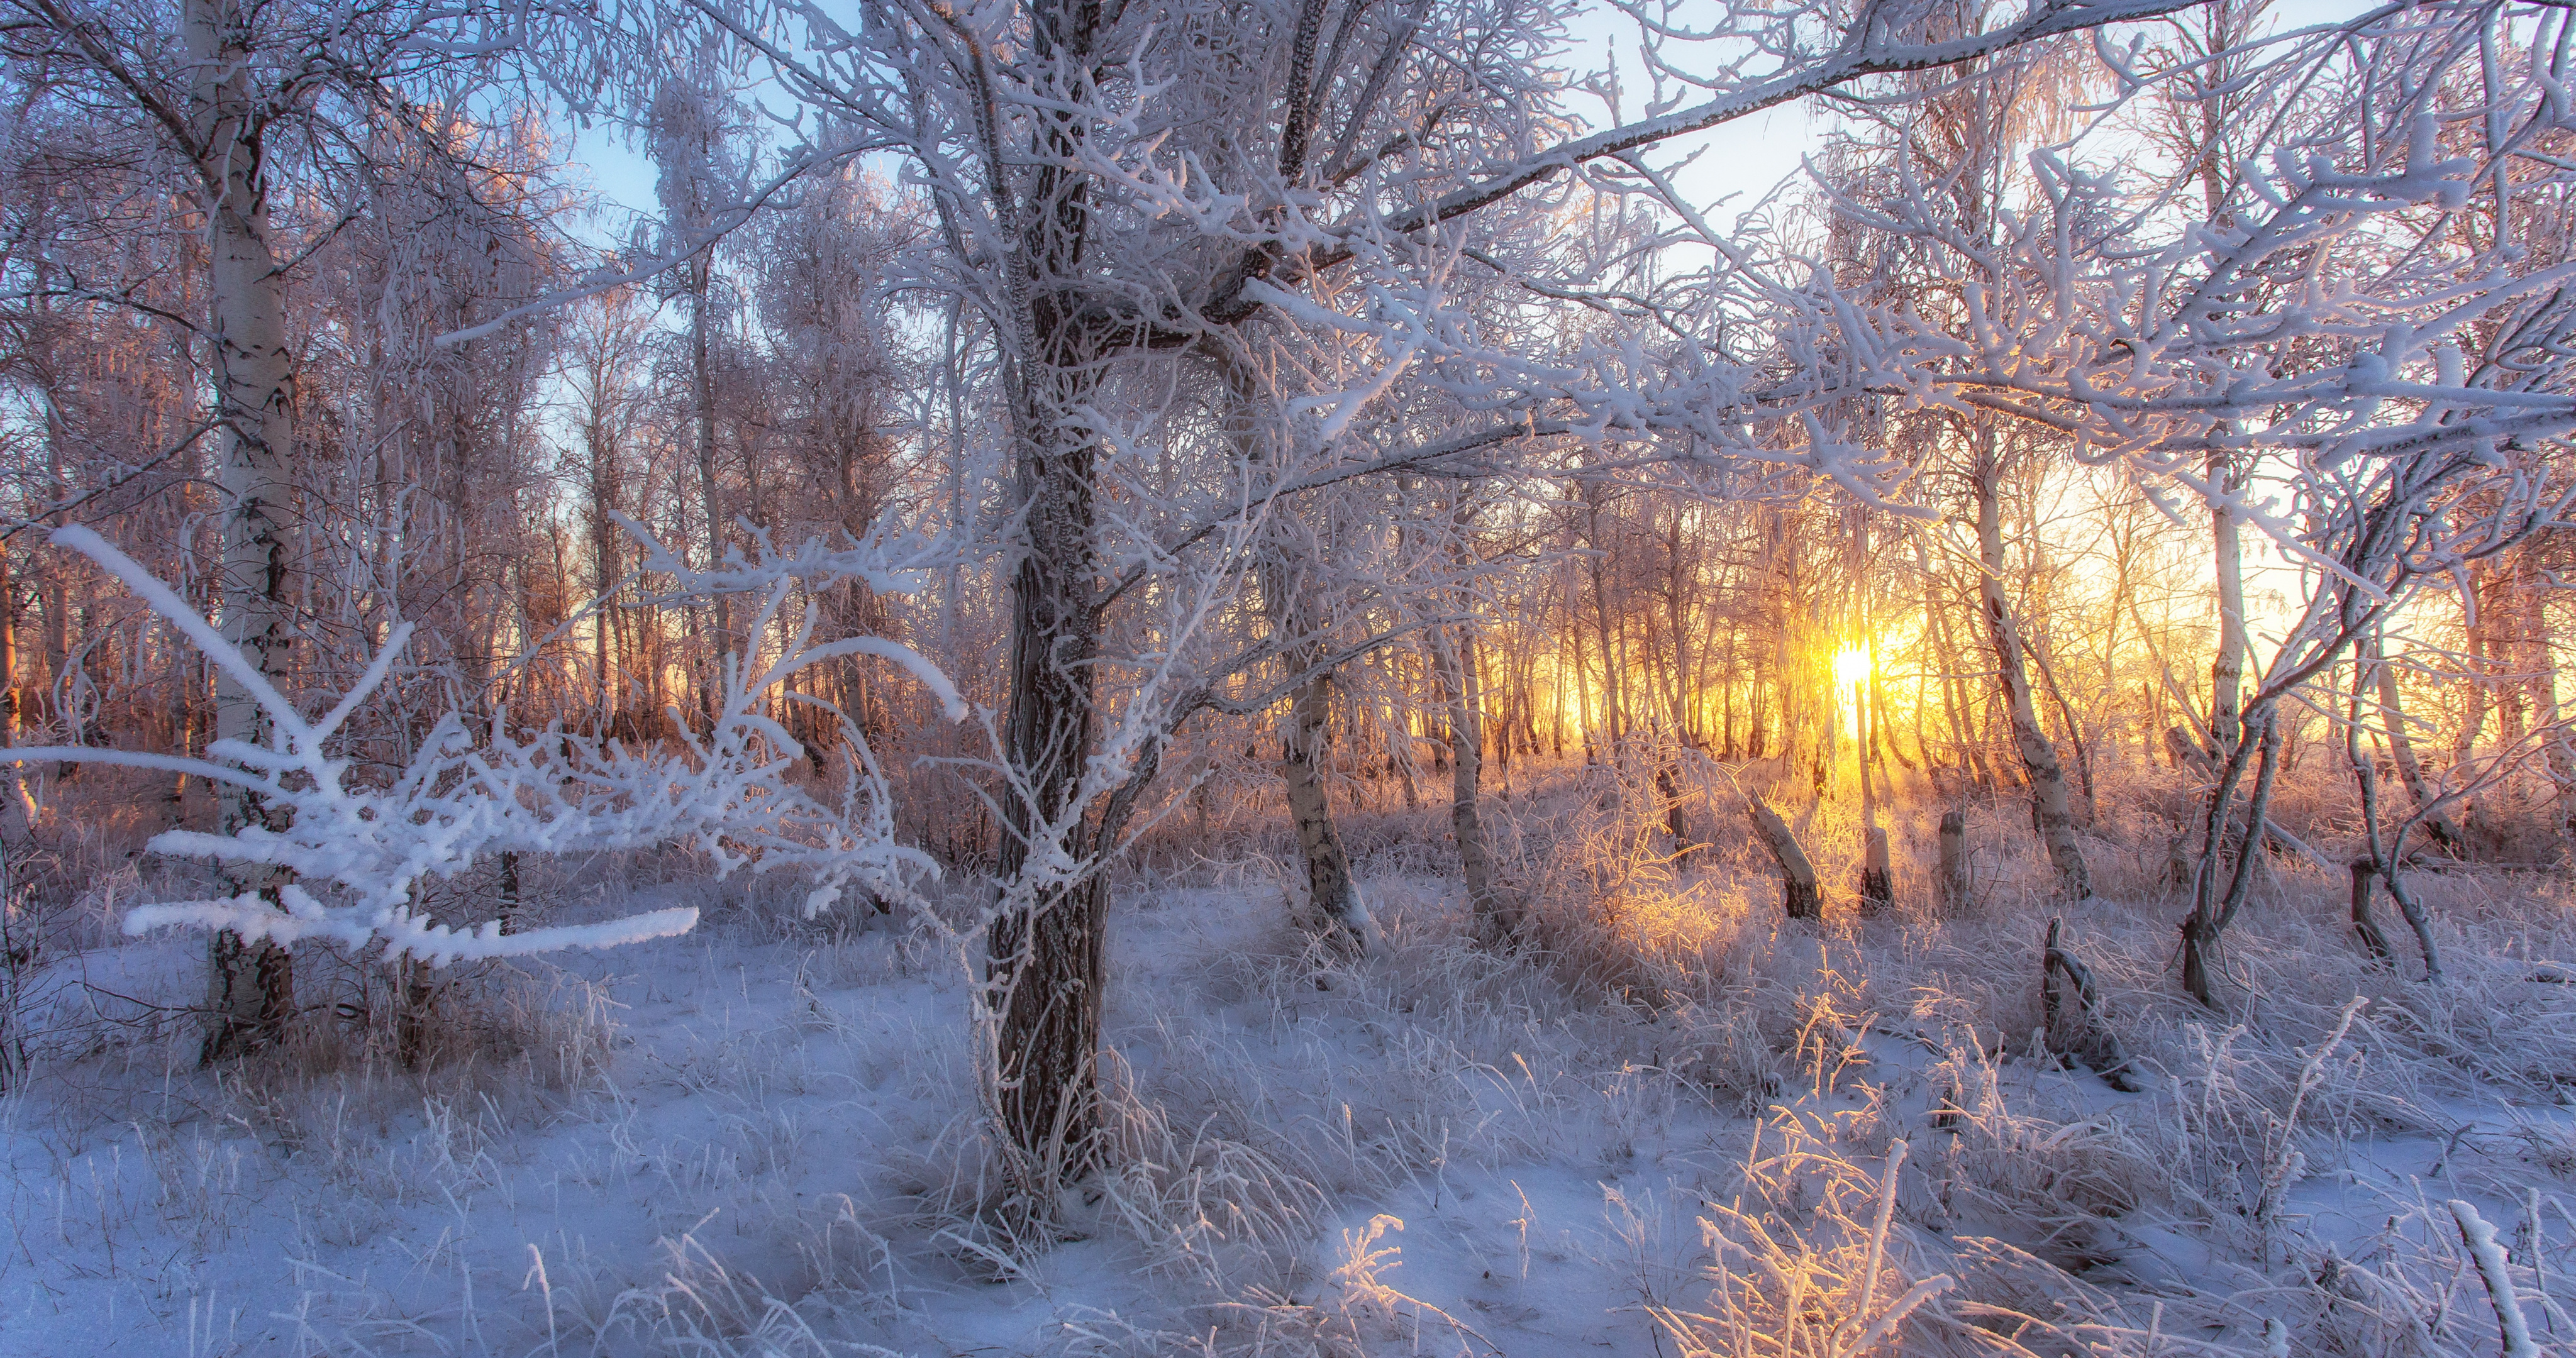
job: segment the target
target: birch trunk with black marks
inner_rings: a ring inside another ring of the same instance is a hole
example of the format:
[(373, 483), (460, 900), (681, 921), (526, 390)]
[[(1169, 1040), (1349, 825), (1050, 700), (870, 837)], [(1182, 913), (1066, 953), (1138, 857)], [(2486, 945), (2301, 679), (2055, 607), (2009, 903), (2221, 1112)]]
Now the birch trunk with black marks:
[[(222, 423), (221, 483), (225, 496), (221, 601), (224, 634), (264, 677), (284, 674), (292, 635), (286, 612), (292, 446), (296, 372), (285, 324), (284, 289), (271, 239), (259, 114), (249, 87), (254, 9), (235, 0), (186, 0), (182, 22), (192, 66), (189, 131), (205, 213), (210, 269), (208, 310), (217, 414)], [(210, 939), (208, 1013), (200, 1060), (211, 1063), (277, 1037), (294, 1011), (293, 970), (286, 948), (222, 929)], [(240, 683), (218, 668), (214, 735), (221, 740), (255, 745), (267, 740), (269, 718)], [(252, 791), (224, 782), (216, 786), (221, 834), (272, 822), (272, 811)], [(228, 865), (221, 869), (225, 895), (257, 894), (275, 903), (282, 883), (276, 870)]]
[[(1332, 674), (1325, 669), (1295, 689), (1280, 769), (1306, 875), (1310, 903), (1325, 925), (1327, 941), (1348, 955), (1363, 955), (1372, 947), (1372, 924), (1358, 903), (1347, 852), (1333, 820), (1324, 776), (1329, 757)], [(1318, 648), (1308, 646), (1292, 657), (1291, 664), (1312, 667), (1319, 663)]]

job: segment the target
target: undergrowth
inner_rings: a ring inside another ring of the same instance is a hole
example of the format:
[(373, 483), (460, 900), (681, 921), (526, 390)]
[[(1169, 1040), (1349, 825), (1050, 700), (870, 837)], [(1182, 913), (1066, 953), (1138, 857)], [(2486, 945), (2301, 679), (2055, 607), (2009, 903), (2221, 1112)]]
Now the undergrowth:
[[(2019, 804), (1907, 787), (1884, 813), (1898, 859), (1896, 908), (1869, 915), (1856, 897), (1858, 808), (1734, 771), (1693, 784), (1677, 844), (1651, 767), (1523, 768), (1488, 807), (1507, 886), (1535, 922), (1520, 952), (1481, 947), (1446, 863), (1446, 808), (1378, 803), (1353, 841), (1383, 939), (1369, 958), (1336, 959), (1295, 926), (1294, 864), (1258, 796), (1211, 796), (1161, 829), (1121, 883), (1104, 1085), (1112, 1151), (1047, 1249), (997, 1229), (995, 1178), (962, 1037), (966, 958), (903, 909), (811, 922), (757, 888), (709, 890), (680, 861), (598, 863), (531, 880), (531, 909), (565, 912), (644, 890), (707, 906), (706, 934), (627, 976), (489, 971), (447, 979), (432, 1046), (407, 1063), (388, 1035), (387, 989), (358, 972), (310, 971), (315, 1010), (294, 1042), (212, 1075), (189, 1068), (184, 999), (58, 982), (41, 1028), (43, 1095), (0, 1106), (50, 1157), (19, 1162), (18, 1237), (130, 1260), (172, 1240), (201, 1253), (275, 1240), (261, 1185), (318, 1185), (338, 1206), (292, 1226), (291, 1332), (307, 1352), (441, 1351), (470, 1329), (522, 1352), (722, 1355), (920, 1353), (976, 1296), (1053, 1298), (1026, 1344), (1061, 1352), (1286, 1355), (1528, 1351), (1551, 1306), (1587, 1308), (1615, 1341), (1707, 1355), (2497, 1354), (2509, 1303), (2545, 1352), (2576, 1340), (2558, 1299), (2576, 1232), (2563, 1187), (2576, 1168), (2576, 966), (2564, 882), (2530, 868), (2418, 873), (2450, 966), (2438, 987), (2367, 957), (2345, 924), (2342, 880), (2295, 855), (2278, 856), (2223, 952), (2218, 1010), (2182, 998), (2171, 971), (2179, 901), (2164, 867), (2184, 802), (2156, 774), (2105, 787), (2087, 845), (2102, 896), (2052, 902)], [(488, 1203), (637, 1184), (657, 1248), (641, 1256), (559, 1229), (506, 1268), (472, 1252)], [(2040, 945), (2052, 919), (2093, 976), (2143, 1089), (2126, 1094), (2053, 1050), (2040, 1005)], [(1797, 827), (1828, 889), (1823, 922), (1784, 921), (1776, 876), (1743, 825), (1737, 780), (1771, 795)], [(325, 1264), (429, 1212), (454, 1217), (414, 1273), (459, 1278), (463, 1300), (425, 1313), (400, 1289)], [(1934, 825), (1953, 806), (1967, 812), (1972, 890), (1960, 910), (1934, 904)], [(61, 949), (111, 958), (108, 911), (98, 899), (63, 906)], [(2292, 833), (2330, 851), (2342, 843), (2320, 791), (2282, 799)], [(660, 1005), (669, 1016), (646, 1054), (626, 1055), (620, 1004)], [(2481, 1272), (2454, 1202), (2495, 1226), (2505, 1262)], [(1592, 1195), (1581, 1207), (1525, 1190), (1542, 1172)], [(1532, 1290), (1550, 1267), (1587, 1280), (1582, 1296)]]

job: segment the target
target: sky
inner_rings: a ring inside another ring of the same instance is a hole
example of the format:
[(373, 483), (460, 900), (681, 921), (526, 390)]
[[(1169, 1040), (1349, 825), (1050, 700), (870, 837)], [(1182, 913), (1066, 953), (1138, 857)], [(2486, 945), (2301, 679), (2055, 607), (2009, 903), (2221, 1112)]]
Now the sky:
[[(1747, 203), (1799, 169), (1801, 157), (1821, 144), (1822, 129), (1802, 104), (1768, 111), (1696, 139), (1686, 149), (1715, 148), (1715, 153), (1703, 154), (1686, 174), (1706, 208), (1732, 195)], [(623, 236), (622, 223), (633, 215), (654, 213), (656, 172), (649, 160), (612, 129), (594, 128), (575, 135), (571, 161), (587, 172), (602, 203), (604, 221), (594, 225), (590, 234), (600, 242)], [(1579, 42), (1597, 54), (1612, 31), (1605, 21)], [(1622, 68), (1632, 73), (1638, 64), (1632, 52), (1621, 59)]]
[[(1699, 153), (1677, 179), (1706, 212), (1749, 206), (1783, 180), (1800, 172), (1803, 157), (1822, 148), (1830, 124), (1807, 100), (1738, 120), (1705, 134), (1671, 143), (1659, 161), (1666, 164)], [(609, 129), (594, 129), (576, 135), (571, 159), (588, 173), (602, 203), (602, 213), (585, 234), (601, 243), (623, 236), (634, 215), (654, 213), (656, 173), (649, 160)], [(1577, 50), (1568, 61), (1598, 69), (1616, 42), (1620, 45), (1619, 65), (1632, 92), (1643, 89), (1632, 31), (1623, 15), (1600, 3), (1570, 25)], [(2288, 29), (2350, 18), (2374, 7), (2363, 0), (2275, 0), (2273, 12), (2277, 26)]]

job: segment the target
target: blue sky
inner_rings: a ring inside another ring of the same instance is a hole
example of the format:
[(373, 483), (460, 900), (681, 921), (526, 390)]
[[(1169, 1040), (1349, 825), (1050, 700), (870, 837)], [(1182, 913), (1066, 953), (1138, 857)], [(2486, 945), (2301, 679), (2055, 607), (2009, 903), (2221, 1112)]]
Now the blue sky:
[[(1701, 153), (1679, 180), (1705, 210), (1718, 210), (1722, 202), (1744, 207), (1800, 168), (1801, 158), (1820, 146), (1828, 125), (1803, 103), (1767, 111), (1670, 146), (1662, 159), (1669, 161), (1695, 150)], [(572, 160), (587, 171), (603, 202), (603, 220), (586, 233), (597, 239), (623, 235), (628, 214), (653, 212), (655, 173), (649, 161), (614, 134), (598, 128), (576, 137)], [(2284, 29), (2355, 16), (2371, 7), (2360, 0), (2277, 0), (2272, 11)], [(1608, 40), (1619, 33), (1624, 20), (1604, 8), (1592, 34), (1584, 34), (1585, 24), (1576, 24), (1579, 47), (1590, 49), (1584, 64), (1599, 65)], [(1633, 92), (1641, 88), (1634, 51), (1626, 51), (1619, 62)]]

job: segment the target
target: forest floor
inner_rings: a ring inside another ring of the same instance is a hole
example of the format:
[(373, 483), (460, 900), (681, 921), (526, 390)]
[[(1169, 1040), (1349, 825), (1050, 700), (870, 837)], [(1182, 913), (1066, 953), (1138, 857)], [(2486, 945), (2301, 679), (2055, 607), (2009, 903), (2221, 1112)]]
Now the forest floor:
[[(2576, 1353), (2576, 1113), (2576, 968), (2566, 889), (2546, 873), (2428, 876), (2450, 975), (2440, 988), (2365, 964), (2341, 929), (2339, 884), (2288, 863), (2227, 955), (2225, 1013), (2180, 1000), (2166, 968), (2178, 906), (2151, 885), (2164, 851), (2142, 805), (2107, 818), (2093, 844), (2106, 897), (2061, 910), (2143, 1075), (2133, 1093), (2048, 1053), (2039, 1026), (2038, 939), (2050, 912), (2012, 844), (2012, 802), (1978, 809), (1982, 904), (1970, 913), (1781, 922), (1775, 885), (1732, 831), (1690, 867), (1621, 847), (1602, 790), (1576, 778), (1498, 806), (1515, 885), (1563, 906), (1543, 963), (1473, 948), (1428, 813), (1352, 818), (1384, 946), (1364, 963), (1327, 967), (1303, 947), (1269, 851), (1125, 882), (1113, 920), (1109, 1082), (1119, 1166), (1068, 1209), (1075, 1239), (1017, 1256), (988, 1230), (963, 958), (931, 930), (789, 924), (732, 888), (600, 873), (559, 893), (710, 904), (699, 932), (535, 970), (458, 978), (438, 1060), (420, 1074), (363, 1053), (365, 989), (346, 990), (337, 1026), (286, 1054), (201, 1074), (183, 1021), (202, 955), (189, 938), (98, 943), (48, 971), (34, 1078), (0, 1103), (0, 1353), (37, 1355), (1346, 1353), (1483, 1355), (1892, 1352), (2493, 1354), (2503, 1343), (2494, 1297), (2464, 1248), (2456, 1200), (2495, 1228), (2535, 1351)], [(1897, 818), (1901, 857), (1928, 845), (1929, 806)], [(1804, 827), (1819, 845), (1855, 838), (1829, 802)]]

